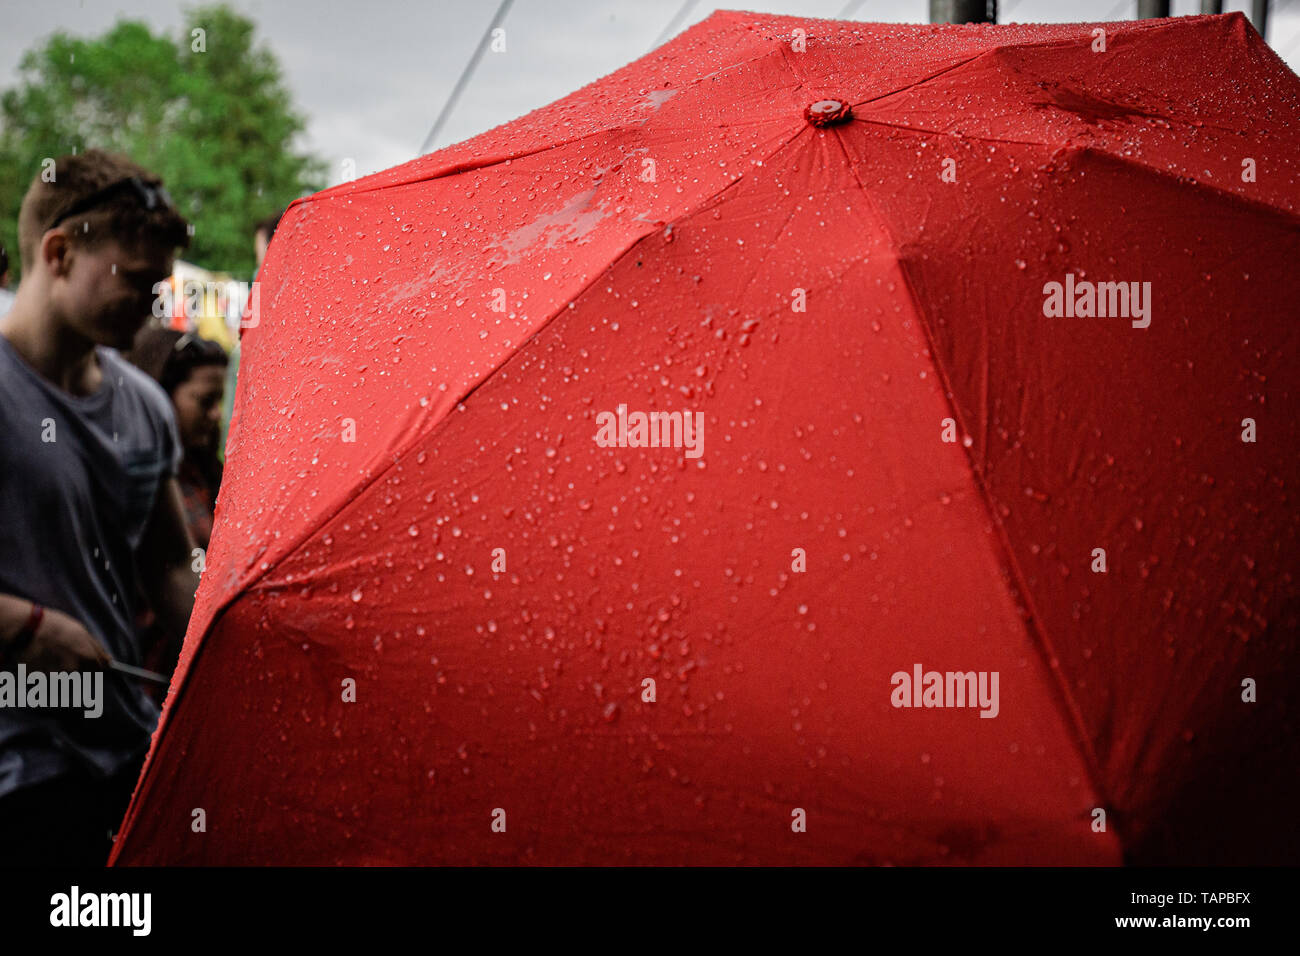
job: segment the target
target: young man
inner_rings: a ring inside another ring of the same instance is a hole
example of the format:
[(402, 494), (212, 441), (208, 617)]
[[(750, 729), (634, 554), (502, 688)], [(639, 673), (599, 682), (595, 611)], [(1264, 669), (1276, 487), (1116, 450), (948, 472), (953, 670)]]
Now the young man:
[[(120, 356), (152, 310), (155, 285), (170, 275), (175, 250), (188, 242), (186, 221), (174, 210), (157, 177), (123, 157), (94, 150), (56, 160), (52, 179), (37, 175), (27, 192), (19, 215), (19, 246), (24, 276), (11, 310), (0, 321), (0, 681), (9, 676), (10, 697), (0, 694), (0, 865), (103, 864), (111, 847), (109, 833), (121, 820), (159, 714), (136, 679), (106, 668), (111, 661), (139, 666), (140, 653), (133, 626), (138, 594), (145, 594), (169, 636), (184, 633), (198, 581), (175, 475), (182, 451), (169, 399), (158, 385)], [(20, 705), (12, 691), (22, 670), (46, 673), (50, 688), (65, 672), (95, 671), (85, 688), (99, 682), (102, 711)]]

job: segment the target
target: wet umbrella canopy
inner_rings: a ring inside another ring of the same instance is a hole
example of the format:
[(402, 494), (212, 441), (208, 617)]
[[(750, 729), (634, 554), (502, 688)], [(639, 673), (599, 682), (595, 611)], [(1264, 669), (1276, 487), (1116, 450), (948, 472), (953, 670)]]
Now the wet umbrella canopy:
[(1300, 84), (1239, 15), (1098, 25), (921, 28), (720, 13), (612, 76), (479, 138), (295, 203), (280, 226), (262, 276), (260, 323), (246, 333), (228, 475), (181, 671), (116, 852), (117, 863), (1113, 863), (1125, 859), (1261, 861), (1294, 846), (1294, 716), (1297, 417), (1291, 404), (1300, 280)]

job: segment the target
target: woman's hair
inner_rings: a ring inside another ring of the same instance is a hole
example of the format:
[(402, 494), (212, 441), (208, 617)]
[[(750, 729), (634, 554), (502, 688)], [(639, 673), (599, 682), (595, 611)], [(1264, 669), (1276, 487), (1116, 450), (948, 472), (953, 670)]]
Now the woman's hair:
[(281, 209), (257, 223), (254, 230), (254, 235), (260, 232), (266, 234), (268, 244), (275, 232), (281, 219), (284, 215), (285, 209)]
[(136, 336), (132, 349), (124, 357), (155, 379), (170, 396), (177, 387), (185, 383), (194, 369), (211, 365), (227, 366), (229, 359), (222, 346), (215, 342), (200, 337), (195, 333), (184, 333), (164, 327), (151, 320)]

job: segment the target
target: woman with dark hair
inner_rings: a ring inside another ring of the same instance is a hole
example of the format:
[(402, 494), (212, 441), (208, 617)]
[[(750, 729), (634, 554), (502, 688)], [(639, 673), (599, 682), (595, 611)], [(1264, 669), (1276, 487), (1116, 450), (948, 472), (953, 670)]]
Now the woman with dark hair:
[(183, 333), (150, 323), (137, 334), (132, 350), (125, 357), (156, 380), (172, 400), (184, 453), (177, 478), (184, 501), (187, 523), (197, 546), (206, 550), (210, 540), (216, 499), (223, 467), (218, 459), (222, 405), (228, 356), (220, 345), (191, 333)]
[[(221, 345), (196, 335), (166, 328), (151, 320), (136, 335), (132, 349), (123, 356), (156, 380), (171, 399), (184, 454), (176, 476), (184, 507), (185, 521), (195, 545), (207, 551), (212, 530), (215, 504), (223, 469), (217, 453), (220, 446), (220, 425), (227, 356)], [(144, 605), (135, 622), (144, 652), (144, 666), (170, 677), (180, 656), (181, 640), (165, 638), (161, 632), (148, 595), (143, 595)], [(149, 689), (161, 701), (163, 688)], [(201, 563), (193, 569), (201, 571)]]

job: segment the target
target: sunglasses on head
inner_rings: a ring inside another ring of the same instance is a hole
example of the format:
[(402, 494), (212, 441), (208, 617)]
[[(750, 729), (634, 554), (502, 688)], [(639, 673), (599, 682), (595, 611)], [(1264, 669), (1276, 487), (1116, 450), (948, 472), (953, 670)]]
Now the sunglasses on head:
[(144, 182), (139, 176), (132, 176), (108, 185), (83, 198), (58, 215), (47, 227), (47, 231), (73, 216), (83, 213), (112, 199), (124, 194), (133, 196), (148, 211), (160, 208), (172, 208), (173, 204), (167, 189)]
[(173, 348), (175, 352), (181, 352), (188, 348), (197, 344), (199, 338), (194, 332), (187, 332), (175, 341)]
[(173, 351), (179, 355), (191, 353), (198, 357), (206, 357), (225, 356), (225, 351), (219, 343), (204, 338), (193, 332), (186, 332), (174, 343)]

